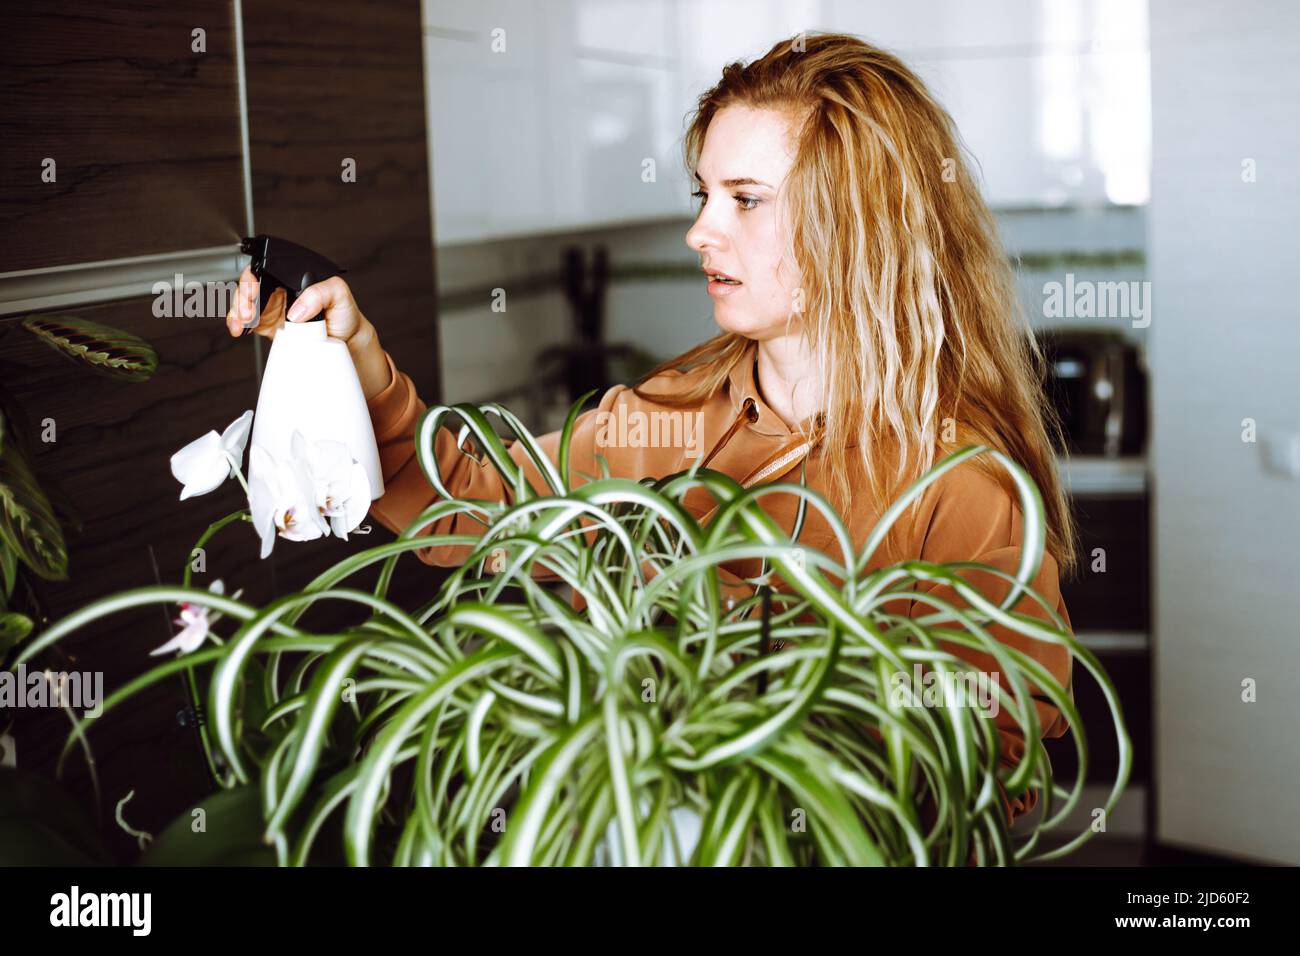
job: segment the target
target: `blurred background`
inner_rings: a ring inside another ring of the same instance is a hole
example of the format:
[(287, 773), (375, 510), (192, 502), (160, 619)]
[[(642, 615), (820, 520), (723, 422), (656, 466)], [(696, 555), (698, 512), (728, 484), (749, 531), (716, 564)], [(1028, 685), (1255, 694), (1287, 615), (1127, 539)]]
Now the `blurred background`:
[[(1060, 458), (1080, 526), (1083, 573), (1064, 588), (1075, 631), (1116, 681), (1135, 751), (1125, 798), (1073, 864), (1300, 863), (1300, 710), (1296, 588), (1300, 541), (1300, 321), (1293, 283), (1298, 266), (1300, 9), (1285, 0), (913, 0), (544, 0), (234, 3), (105, 1), (91, 19), (69, 2), (4, 13), (10, 35), (0, 92), (7, 133), (0, 142), (0, 369), (30, 423), (58, 422), (58, 441), (35, 444), (35, 467), (84, 513), (70, 537), (70, 579), (36, 584), (53, 618), (116, 589), (175, 578), (196, 536), (240, 502), (236, 487), (178, 505), (166, 457), (210, 426), (219, 429), (255, 402), (265, 343), (229, 340), (217, 310), (158, 316), (156, 282), (226, 282), (242, 268), (237, 238), (259, 232), (292, 238), (343, 265), (359, 303), (425, 401), (503, 400), (538, 431), (558, 427), (572, 398), (592, 387), (624, 382), (713, 334), (712, 307), (685, 236), (693, 215), (680, 141), (693, 103), (732, 60), (751, 60), (800, 30), (847, 31), (901, 55), (954, 116), (1015, 264), (1023, 307), (1052, 364), (1046, 388), (1069, 427)], [(177, 686), (96, 732), (106, 795), (136, 789), (141, 825), (167, 819), (204, 790), (191, 723)], [(77, 315), (132, 332), (158, 348), (159, 371), (144, 385), (86, 379), (19, 326), (31, 316)], [(216, 542), (207, 559), (261, 600), (302, 582), (369, 538), (291, 546), (258, 563), (253, 539)], [(1078, 664), (1075, 691), (1091, 753), (1084, 796), (1063, 832), (1076, 834), (1106, 800), (1119, 758), (1099, 690)], [(113, 687), (171, 632), (155, 608), (78, 644), (79, 666), (104, 668)], [(19, 765), (51, 767), (67, 725), (57, 713), (0, 715)], [(427, 592), (431, 570), (420, 565), (395, 584), (395, 596)], [(1061, 780), (1077, 773), (1070, 736), (1050, 749)]]

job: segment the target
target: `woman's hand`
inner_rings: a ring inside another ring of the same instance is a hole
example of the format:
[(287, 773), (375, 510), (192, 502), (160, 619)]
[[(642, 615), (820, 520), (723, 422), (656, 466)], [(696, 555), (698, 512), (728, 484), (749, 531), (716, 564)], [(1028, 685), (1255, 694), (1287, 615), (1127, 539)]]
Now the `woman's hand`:
[[(308, 320), (324, 312), (328, 335), (347, 343), (369, 325), (356, 303), (345, 281), (336, 276), (310, 286), (302, 292), (286, 317), (284, 309), (285, 294), (283, 289), (277, 289), (270, 298), (265, 309), (251, 328), (256, 333), (272, 339), (284, 320), (296, 322)], [(252, 320), (257, 307), (259, 284), (257, 277), (246, 267), (241, 275), (236, 300), (226, 318), (231, 336), (241, 336)]]
[(249, 326), (256, 333), (271, 339), (285, 321), (298, 322), (309, 320), (324, 312), (327, 335), (348, 345), (367, 401), (388, 386), (392, 377), (375, 329), (362, 313), (345, 281), (337, 276), (309, 286), (300, 294), (286, 316), (284, 306), (286, 296), (283, 289), (277, 289), (269, 298), (266, 308), (254, 321), (258, 298), (259, 281), (247, 266), (241, 275), (238, 293), (225, 321), (231, 336), (240, 337)]

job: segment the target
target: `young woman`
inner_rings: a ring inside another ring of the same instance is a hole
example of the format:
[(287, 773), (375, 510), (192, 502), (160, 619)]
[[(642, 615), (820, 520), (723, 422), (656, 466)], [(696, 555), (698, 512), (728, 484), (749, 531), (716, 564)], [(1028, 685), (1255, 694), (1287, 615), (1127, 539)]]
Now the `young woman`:
[[(698, 255), (721, 334), (655, 370), (637, 387), (614, 386), (577, 422), (571, 447), (574, 474), (598, 475), (600, 455), (616, 477), (660, 477), (690, 467), (697, 459), (747, 485), (805, 478), (837, 506), (859, 547), (897, 493), (945, 455), (972, 443), (993, 446), (1026, 468), (1041, 491), (1050, 532), (1035, 588), (1068, 623), (1058, 576), (1074, 572), (1075, 531), (1057, 473), (1054, 446), (1060, 427), (1041, 391), (1042, 360), (1017, 305), (1013, 277), (992, 218), (962, 158), (951, 118), (900, 60), (849, 35), (813, 33), (781, 42), (755, 63), (727, 65), (718, 84), (701, 96), (684, 144), (701, 207), (685, 241)], [(296, 322), (324, 311), (329, 334), (347, 342), (367, 397), (380, 449), (386, 492), (371, 508), (376, 520), (398, 533), (437, 497), (414, 456), (413, 431), (425, 407), (340, 278), (308, 287), (286, 317)], [(1018, 562), (1022, 515), (1006, 473), (984, 455), (947, 473), (900, 520), (869, 568), (913, 558), (936, 562), (977, 561), (1014, 574)], [(499, 499), (509, 494), (496, 471), (461, 453), (445, 429), (435, 448), (446, 486), (466, 498)], [(1034, 657), (1068, 688), (1071, 676), (1069, 651), (994, 627), (996, 637)], [(1002, 766), (1014, 766), (1025, 752), (1023, 736), (1005, 707), (998, 718)], [(245, 271), (238, 303), (226, 320), (233, 336), (253, 321), (256, 280)], [(828, 524), (810, 509), (799, 543), (837, 553)], [(1059, 737), (1069, 729), (1058, 707), (1035, 697), (1044, 736)], [(791, 495), (768, 495), (762, 506), (790, 532), (797, 504)], [(966, 577), (996, 602), (1007, 594), (1008, 582), (982, 571)], [(953, 646), (949, 649), (989, 675), (1001, 675), (992, 656)], [(428, 564), (457, 564), (465, 548), (430, 548), (417, 553)], [(270, 337), (282, 319), (282, 301), (260, 316), (256, 331)], [(1033, 790), (1006, 802), (1010, 821), (1037, 805)], [(671, 422), (677, 443), (647, 440), (647, 425)], [(704, 517), (714, 504), (702, 490), (684, 503)], [(517, 449), (516, 457), (538, 489), (545, 487), (534, 465)], [(1036, 602), (1023, 598), (1014, 609), (1046, 618)], [(895, 613), (928, 614), (922, 602), (903, 602)], [(423, 533), (476, 530), (467, 519), (461, 526), (423, 529)], [(559, 434), (540, 439), (553, 457)], [(933, 592), (962, 603), (946, 586)]]

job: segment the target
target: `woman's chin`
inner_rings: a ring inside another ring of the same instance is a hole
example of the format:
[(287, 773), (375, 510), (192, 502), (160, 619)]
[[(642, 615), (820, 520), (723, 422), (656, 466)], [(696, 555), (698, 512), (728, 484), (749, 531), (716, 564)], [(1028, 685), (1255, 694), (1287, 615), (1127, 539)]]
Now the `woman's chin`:
[(752, 315), (730, 303), (723, 301), (715, 301), (713, 311), (713, 317), (716, 324), (725, 332), (747, 335), (754, 331), (761, 323), (755, 322)]
[(742, 335), (747, 338), (759, 340), (773, 337), (784, 332), (785, 322), (773, 324), (770, 320), (756, 319), (750, 315), (725, 305), (717, 305), (714, 310), (713, 319), (722, 332)]

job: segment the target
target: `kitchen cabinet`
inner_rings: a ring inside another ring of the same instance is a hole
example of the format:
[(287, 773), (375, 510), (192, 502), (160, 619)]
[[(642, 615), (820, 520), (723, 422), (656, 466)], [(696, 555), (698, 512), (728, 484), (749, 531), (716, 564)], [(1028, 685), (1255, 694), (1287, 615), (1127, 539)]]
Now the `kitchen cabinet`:
[(244, 200), (233, 26), (227, 5), (189, 1), (146, 8), (118, 2), (89, 7), (72, 0), (53, 0), (44, 4), (8, 5), (1, 17), (5, 33), (0, 89), (5, 129), (0, 144), (0, 232), (4, 237), (0, 273), (211, 248), (238, 241), (231, 223), (242, 220)]
[[(425, 0), (423, 11), (438, 242), (454, 244), (692, 216), (690, 185), (683, 165), (682, 139), (690, 110), (728, 62), (758, 58), (778, 40), (812, 28), (853, 33), (904, 57), (948, 109), (976, 162), (987, 199), (998, 208), (1144, 204), (1149, 180), (1149, 59), (1145, 3), (1103, 6), (1101, 0), (1041, 4), (1030, 0), (999, 0), (990, 11), (954, 0), (927, 0), (921, 5), (839, 0), (788, 2), (713, 0), (549, 0), (545, 4), (512, 0), (467, 5), (453, 0)], [(654, 162), (654, 181), (642, 175), (649, 160)]]

